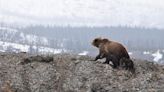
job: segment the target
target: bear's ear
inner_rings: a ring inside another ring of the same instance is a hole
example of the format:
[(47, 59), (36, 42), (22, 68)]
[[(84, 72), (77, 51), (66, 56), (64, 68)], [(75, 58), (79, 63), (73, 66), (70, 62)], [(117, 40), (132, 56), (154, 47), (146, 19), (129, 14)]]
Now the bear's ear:
[(96, 38), (93, 40), (93, 42), (97, 42), (102, 40), (102, 38), (100, 37)]
[(106, 38), (102, 39), (103, 42), (108, 42), (110, 41)]
[(98, 42), (99, 40), (100, 39), (95, 39), (94, 42)]

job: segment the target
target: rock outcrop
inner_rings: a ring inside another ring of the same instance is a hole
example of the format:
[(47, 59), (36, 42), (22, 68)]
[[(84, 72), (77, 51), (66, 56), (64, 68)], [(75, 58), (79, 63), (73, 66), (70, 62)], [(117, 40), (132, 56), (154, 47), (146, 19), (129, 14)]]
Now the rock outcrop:
[(0, 56), (0, 92), (139, 92), (164, 92), (164, 66), (152, 62), (141, 60), (133, 60), (136, 70), (134, 75), (128, 71), (121, 69), (112, 69), (110, 65), (104, 64), (100, 61), (92, 61), (93, 58), (88, 56), (81, 56), (70, 54), (45, 55), (30, 55), (26, 53), (20, 53), (16, 54), (12, 53), (1, 53)]

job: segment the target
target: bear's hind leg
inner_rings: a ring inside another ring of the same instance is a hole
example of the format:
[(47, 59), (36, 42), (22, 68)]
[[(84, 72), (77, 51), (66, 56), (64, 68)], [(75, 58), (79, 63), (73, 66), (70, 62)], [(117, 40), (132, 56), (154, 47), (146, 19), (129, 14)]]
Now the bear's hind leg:
[(111, 60), (113, 64), (112, 67), (113, 68), (118, 68), (119, 64), (119, 62), (116, 56), (114, 55), (110, 55)]

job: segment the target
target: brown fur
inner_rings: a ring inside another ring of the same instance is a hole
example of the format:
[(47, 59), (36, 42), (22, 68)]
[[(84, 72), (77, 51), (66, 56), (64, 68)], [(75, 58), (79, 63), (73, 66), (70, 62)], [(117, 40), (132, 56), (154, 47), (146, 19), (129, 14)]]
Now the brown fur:
[[(111, 41), (105, 38), (106, 39), (99, 38), (95, 38), (92, 43), (92, 45), (98, 48), (99, 48), (99, 54), (95, 59), (95, 60), (105, 58), (111, 57), (109, 56), (112, 55), (116, 57), (118, 61), (119, 62), (121, 58), (126, 57), (124, 58), (130, 59), (129, 55), (127, 51), (123, 45), (117, 42)], [(104, 62), (107, 63), (109, 63), (109, 61)], [(115, 65), (118, 66), (120, 65)]]
[(127, 70), (132, 71), (130, 72), (135, 73), (135, 70), (133, 62), (131, 59), (123, 58), (121, 58), (120, 63), (120, 65), (121, 67), (126, 69)]

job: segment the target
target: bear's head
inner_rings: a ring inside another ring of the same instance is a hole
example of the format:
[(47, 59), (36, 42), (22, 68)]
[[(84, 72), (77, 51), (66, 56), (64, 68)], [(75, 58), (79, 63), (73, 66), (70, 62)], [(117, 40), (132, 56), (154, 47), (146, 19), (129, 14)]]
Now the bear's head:
[(99, 46), (102, 42), (102, 38), (98, 37), (100, 38), (96, 38), (92, 41), (92, 45), (98, 48), (99, 48)]

